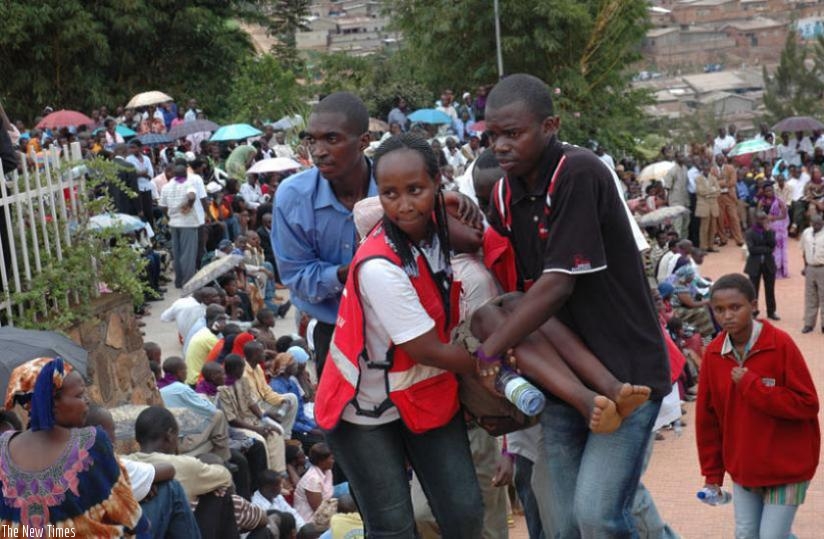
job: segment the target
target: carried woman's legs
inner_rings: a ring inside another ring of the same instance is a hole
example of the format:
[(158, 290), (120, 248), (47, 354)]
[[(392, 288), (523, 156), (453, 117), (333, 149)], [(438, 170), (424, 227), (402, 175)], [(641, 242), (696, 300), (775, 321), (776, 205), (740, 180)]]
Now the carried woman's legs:
[[(618, 381), (586, 347), (577, 335), (555, 318), (551, 318), (548, 322), (518, 345), (514, 351), (517, 369), (539, 385), (575, 408), (588, 420), (592, 431), (598, 433), (612, 432), (620, 426), (622, 418), (626, 417), (649, 398), (650, 388), (643, 386), (635, 386)], [(496, 329), (511, 312), (522, 294), (510, 293), (481, 307), (472, 318), (471, 330), (476, 337), (483, 340)]]

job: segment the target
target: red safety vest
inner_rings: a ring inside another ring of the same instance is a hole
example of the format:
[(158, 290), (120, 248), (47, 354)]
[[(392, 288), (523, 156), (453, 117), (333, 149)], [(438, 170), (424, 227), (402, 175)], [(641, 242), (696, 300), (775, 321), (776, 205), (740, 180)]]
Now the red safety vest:
[[(377, 416), (394, 404), (406, 426), (413, 432), (420, 433), (443, 426), (453, 418), (459, 407), (457, 379), (454, 374), (439, 368), (421, 365), (400, 348), (391, 343), (385, 358), (368, 358), (366, 349), (364, 316), (358, 289), (358, 271), (362, 263), (372, 258), (382, 258), (400, 266), (400, 259), (388, 242), (380, 223), (358, 249), (350, 266), (351, 270), (343, 292), (335, 330), (317, 392), (314, 417), (321, 428), (329, 430), (336, 426), (346, 406), (351, 403), (358, 406), (355, 399), (360, 381), (360, 357), (372, 368), (384, 368), (389, 398), (375, 410), (358, 410), (365, 415)], [(451, 330), (457, 324), (459, 312), (460, 282), (452, 281), (447, 292), (442, 293), (424, 256), (418, 256), (418, 277), (409, 277), (424, 309), (435, 322), (440, 340), (445, 343), (449, 342)]]
[[(483, 240), (484, 264), (497, 279), (505, 292), (520, 291), (527, 291), (535, 281), (531, 279), (522, 279), (518, 272), (516, 255), (512, 243), (509, 238), (512, 232), (511, 190), (508, 177), (503, 177), (497, 181), (492, 190), (492, 211), (496, 211), (499, 221), (506, 231), (504, 235), (489, 227), (485, 232)], [(551, 202), (560, 173), (566, 163), (566, 155), (562, 155), (551, 177), (546, 194), (545, 219), (551, 212)], [(548, 239), (549, 232), (544, 223), (540, 223), (539, 234), (544, 241)]]

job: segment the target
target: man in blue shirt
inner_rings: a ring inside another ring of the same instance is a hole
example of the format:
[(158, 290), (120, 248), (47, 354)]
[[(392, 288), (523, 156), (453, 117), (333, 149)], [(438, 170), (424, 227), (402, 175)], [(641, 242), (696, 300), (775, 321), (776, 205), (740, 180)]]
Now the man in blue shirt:
[(273, 215), (271, 239), (282, 282), (289, 288), (292, 301), (300, 311), (318, 320), (313, 336), (319, 376), (327, 354), (348, 269), (358, 243), (352, 212), (354, 205), (363, 198), (378, 195), (370, 161), (362, 154), (370, 140), (368, 129), (369, 117), (366, 107), (357, 96), (346, 92), (338, 92), (329, 95), (317, 104), (309, 118), (306, 132), (315, 167), (291, 176), (279, 185)]

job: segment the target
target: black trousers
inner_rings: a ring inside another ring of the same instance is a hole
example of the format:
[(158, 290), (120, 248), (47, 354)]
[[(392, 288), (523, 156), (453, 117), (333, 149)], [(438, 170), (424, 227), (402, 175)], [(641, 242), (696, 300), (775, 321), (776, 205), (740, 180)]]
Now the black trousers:
[(330, 324), (318, 321), (314, 329), (313, 336), (313, 340), (315, 352), (315, 359), (317, 367), (317, 374), (319, 379), (328, 354), (333, 333), (335, 328), (335, 324)]
[(691, 192), (689, 195), (690, 222), (688, 228), (688, 239), (693, 242), (694, 245), (699, 245), (700, 241), (699, 235), (700, 219), (695, 217), (695, 213), (697, 202), (697, 195)]
[(751, 281), (755, 289), (757, 300), (759, 296), (760, 282), (763, 278), (767, 312), (768, 316), (776, 314), (775, 284), (776, 272), (767, 267), (765, 263), (759, 267), (758, 273), (749, 275)]
[(154, 230), (154, 224), (153, 203), (151, 191), (139, 191), (137, 199), (138, 209), (143, 215), (143, 220), (151, 225)]
[(203, 539), (215, 539), (240, 538), (235, 518), (233, 501), (231, 496), (227, 494), (219, 498), (213, 493), (208, 493), (198, 497), (198, 505), (194, 515)]

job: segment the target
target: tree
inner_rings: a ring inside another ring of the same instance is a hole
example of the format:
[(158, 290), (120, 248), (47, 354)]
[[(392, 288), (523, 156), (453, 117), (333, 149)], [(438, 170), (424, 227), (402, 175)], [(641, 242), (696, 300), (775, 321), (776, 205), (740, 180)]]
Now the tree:
[(403, 51), (383, 51), (367, 57), (356, 57), (341, 53), (312, 53), (307, 56), (306, 69), (310, 81), (309, 92), (320, 97), (336, 91), (349, 91), (361, 97), (369, 110), (371, 116), (385, 119), (391, 109), (396, 98), (403, 97), (411, 110), (430, 106), (434, 95), (426, 86), (410, 77)]
[[(644, 0), (536, 0), (532, 2), (501, 0), (500, 10), (503, 58), (506, 73), (525, 72), (538, 76), (555, 89), (564, 139), (579, 143), (595, 138), (611, 151), (632, 148), (643, 118), (641, 106), (649, 101), (648, 93), (630, 88), (628, 66), (639, 58), (639, 46), (648, 26), (648, 2)], [(487, 0), (402, 0), (390, 2), (394, 21), (403, 33), (411, 79), (423, 81), (434, 93), (448, 87), (457, 91), (495, 82), (498, 77), (495, 59), (495, 37), (492, 4)], [(444, 44), (458, 44), (445, 51)]]
[(0, 71), (3, 75), (3, 98), (10, 113), (32, 119), (45, 105), (83, 110), (126, 102), (133, 93), (155, 89), (162, 90), (181, 101), (196, 96), (210, 114), (225, 105), (225, 81), (230, 80), (243, 60), (253, 54), (248, 37), (231, 19), (239, 12), (239, 0), (131, 0), (127, 2), (113, 2), (106, 0), (45, 0), (41, 2), (0, 2), (0, 17), (4, 22), (4, 30), (0, 35)]
[(249, 122), (270, 120), (275, 121), (292, 111), (300, 103), (298, 86), (292, 73), (284, 69), (274, 56), (267, 54), (244, 62), (237, 75), (232, 81), (227, 103), (229, 114), (226, 118), (239, 122)]
[(794, 31), (789, 31), (779, 64), (772, 76), (768, 74), (766, 67), (763, 67), (764, 89), (764, 103), (767, 110), (767, 120), (772, 124), (786, 117), (799, 115), (816, 116), (824, 112), (821, 100), (824, 93), (824, 83), (821, 78), (824, 73), (824, 38), (820, 37), (811, 49), (800, 43), (798, 34)]

